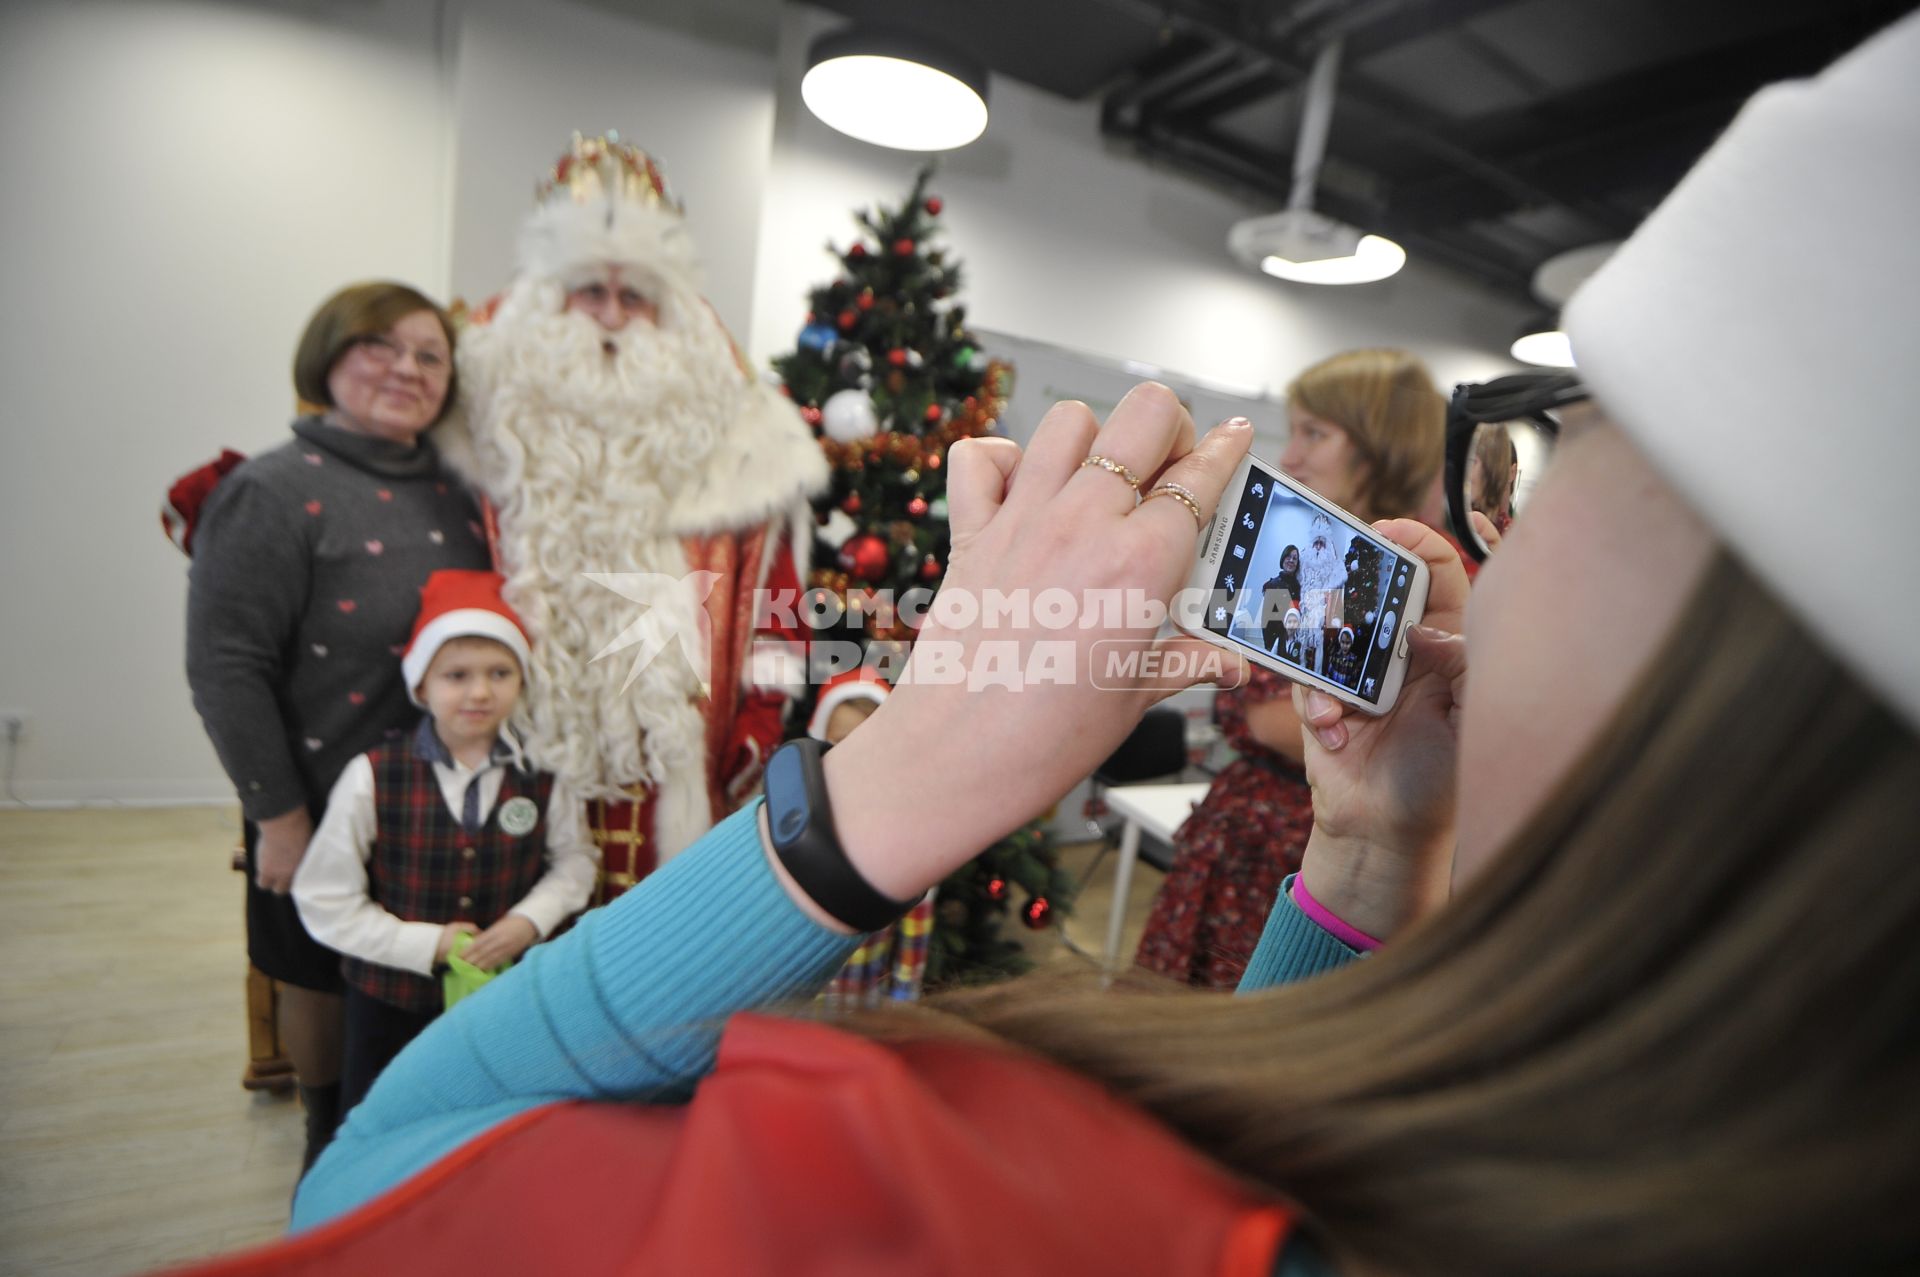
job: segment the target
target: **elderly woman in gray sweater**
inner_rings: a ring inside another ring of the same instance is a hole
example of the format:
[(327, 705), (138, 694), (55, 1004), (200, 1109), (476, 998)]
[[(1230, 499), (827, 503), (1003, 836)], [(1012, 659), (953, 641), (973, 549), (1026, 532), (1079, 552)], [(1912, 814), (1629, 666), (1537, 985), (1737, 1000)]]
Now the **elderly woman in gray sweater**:
[(345, 764), (414, 720), (398, 661), (418, 609), (420, 588), (435, 570), (486, 568), (490, 557), (478, 509), (423, 436), (454, 400), (452, 323), (433, 301), (405, 285), (381, 282), (350, 286), (326, 301), (310, 319), (294, 356), (294, 386), (301, 400), (322, 410), (293, 421), (291, 440), (238, 466), (211, 494), (194, 530), (187, 631), (187, 672), (196, 708), (238, 795), (246, 822), (248, 951), (255, 967), (282, 984), (278, 1025), (307, 1107), (307, 1163), (325, 1146), (336, 1120), (343, 1015), (338, 957), (308, 936), (287, 893), (330, 789)]

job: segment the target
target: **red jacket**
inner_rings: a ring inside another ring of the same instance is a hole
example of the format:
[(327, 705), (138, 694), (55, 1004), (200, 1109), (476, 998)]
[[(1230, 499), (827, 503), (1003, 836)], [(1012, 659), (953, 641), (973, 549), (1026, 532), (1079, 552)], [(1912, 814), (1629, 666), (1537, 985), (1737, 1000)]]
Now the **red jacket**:
[(742, 1015), (726, 1031), (714, 1072), (685, 1106), (566, 1103), (537, 1108), (507, 1121), (353, 1214), (277, 1244), (183, 1270), (180, 1277), (244, 1277), (267, 1273), (474, 1277), (481, 1273), (601, 1275), (830, 1274), (834, 1277), (1127, 1274), (1265, 1277), (1291, 1224), (1287, 1209), (1228, 1177), (1143, 1113), (1056, 1066), (990, 1047), (955, 1042), (882, 1045), (813, 1023)]

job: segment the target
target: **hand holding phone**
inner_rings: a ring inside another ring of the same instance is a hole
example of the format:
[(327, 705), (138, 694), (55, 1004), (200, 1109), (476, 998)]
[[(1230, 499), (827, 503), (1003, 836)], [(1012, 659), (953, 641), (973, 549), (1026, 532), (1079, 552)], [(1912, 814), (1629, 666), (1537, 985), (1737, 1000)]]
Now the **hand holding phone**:
[(1395, 520), (1381, 531), (1430, 568), (1431, 586), (1423, 624), (1410, 630), (1410, 654), (1405, 678), (1391, 713), (1377, 717), (1361, 716), (1321, 692), (1296, 683), (1292, 698), (1304, 727), (1305, 768), (1314, 796), (1315, 821), (1303, 870), (1312, 895), (1350, 925), (1376, 938), (1391, 936), (1450, 896), (1457, 792), (1458, 719), (1467, 670), (1466, 644), (1460, 634), (1468, 585), (1456, 549), (1438, 533), (1414, 520)]
[(1407, 676), (1408, 630), (1424, 616), (1431, 580), (1426, 562), (1393, 544), (1364, 522), (1250, 455), (1241, 462), (1200, 542), (1188, 589), (1205, 598), (1204, 612), (1189, 610), (1175, 618), (1180, 628), (1373, 716), (1392, 710)]

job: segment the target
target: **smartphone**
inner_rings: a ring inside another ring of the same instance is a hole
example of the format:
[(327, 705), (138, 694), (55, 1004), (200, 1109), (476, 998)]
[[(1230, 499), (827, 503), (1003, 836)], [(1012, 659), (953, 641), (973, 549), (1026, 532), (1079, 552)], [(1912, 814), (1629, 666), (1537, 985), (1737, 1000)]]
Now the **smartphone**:
[(1367, 524), (1249, 454), (1229, 482), (1214, 518), (1201, 537), (1197, 560), (1187, 584), (1189, 598), (1205, 599), (1204, 610), (1188, 607), (1173, 619), (1182, 630), (1240, 653), (1252, 661), (1374, 716), (1391, 711), (1404, 683), (1408, 661), (1408, 631), (1423, 615), (1431, 579), (1426, 564), (1379, 535)]

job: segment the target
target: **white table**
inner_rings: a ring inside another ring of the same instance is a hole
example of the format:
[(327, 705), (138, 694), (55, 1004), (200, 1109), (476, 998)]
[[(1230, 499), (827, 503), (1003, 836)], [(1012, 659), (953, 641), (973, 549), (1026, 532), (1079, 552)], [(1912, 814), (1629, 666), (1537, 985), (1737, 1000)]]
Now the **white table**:
[(1133, 785), (1106, 789), (1101, 796), (1107, 805), (1126, 819), (1118, 850), (1118, 861), (1103, 960), (1104, 969), (1111, 974), (1119, 968), (1119, 951), (1131, 883), (1143, 830), (1168, 841), (1211, 787), (1207, 782)]

